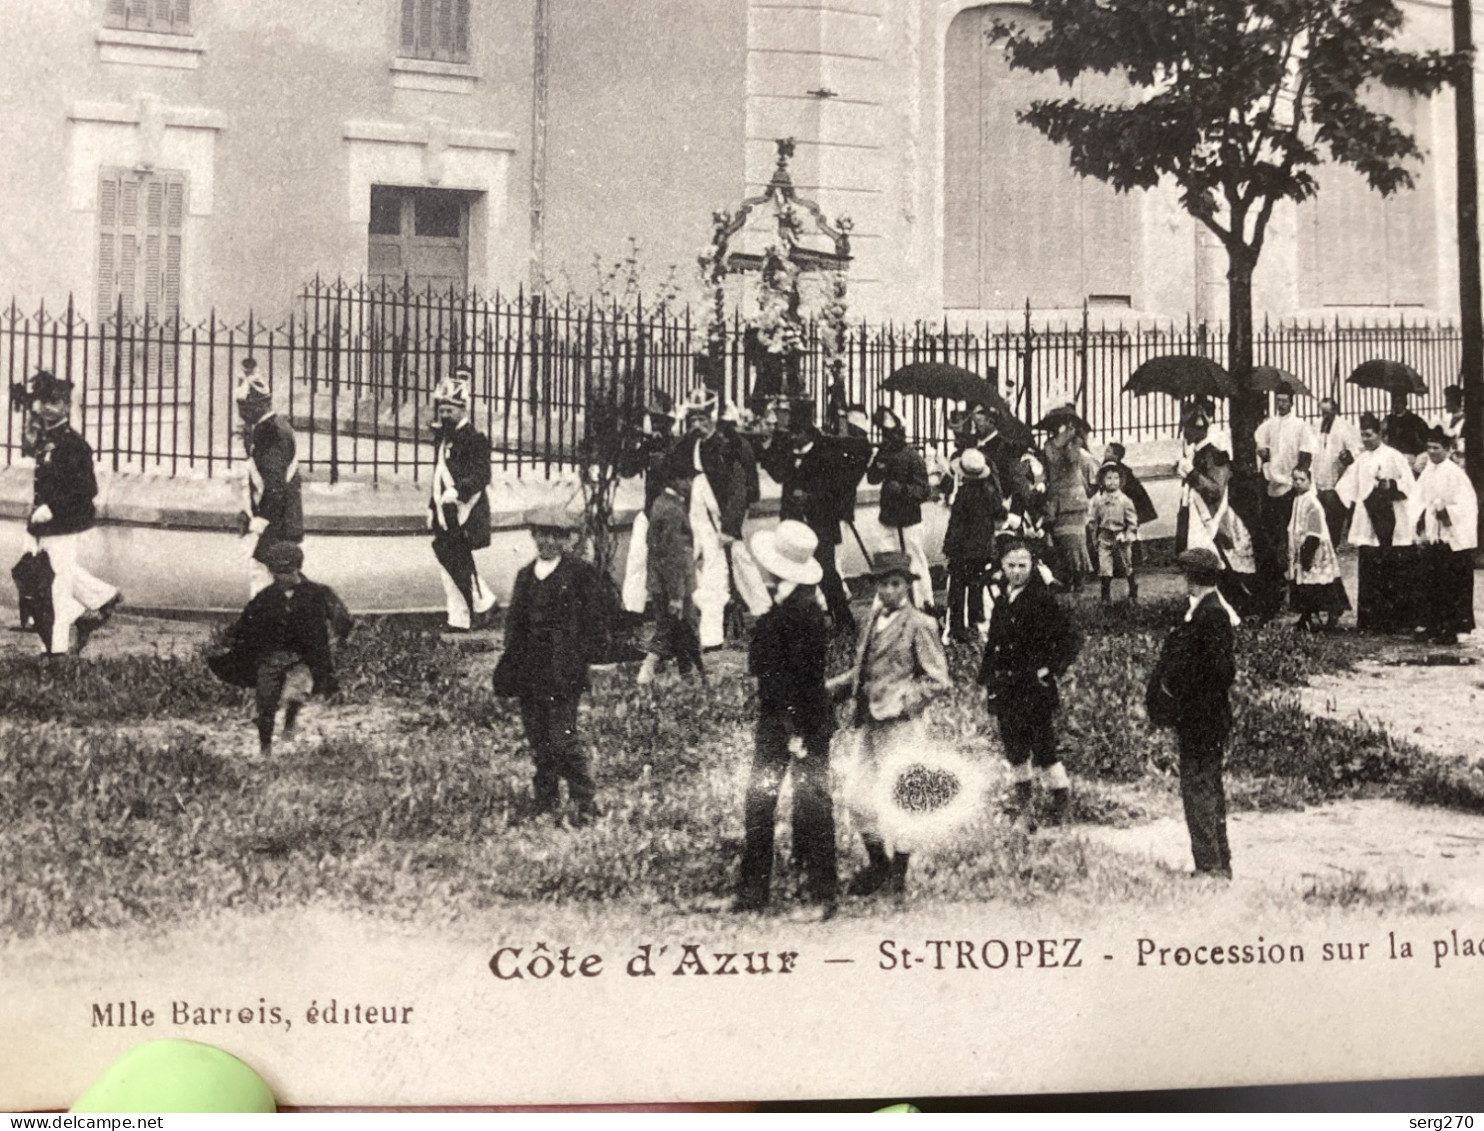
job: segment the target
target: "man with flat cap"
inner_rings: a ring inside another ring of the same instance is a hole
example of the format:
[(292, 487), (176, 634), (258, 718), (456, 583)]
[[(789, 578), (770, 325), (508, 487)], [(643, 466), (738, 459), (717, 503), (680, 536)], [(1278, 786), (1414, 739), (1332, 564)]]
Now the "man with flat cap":
[(242, 375), (234, 393), (248, 457), (247, 507), (241, 517), (243, 538), (248, 557), (248, 591), (251, 598), (274, 582), (267, 564), (267, 551), (278, 542), (301, 543), (303, 539), (303, 518), (301, 480), (294, 432), (289, 422), (274, 410), (269, 384), (257, 372), (257, 361), (250, 356), (241, 361)]
[(462, 364), (434, 390), (435, 421), (435, 462), (429, 502), (429, 526), (433, 533), (432, 544), (446, 598), (447, 632), (462, 633), (485, 627), (496, 602), (495, 594), (479, 575), (473, 553), (490, 545), (490, 509), (486, 490), (491, 480), (489, 440), (470, 423), (472, 371)]
[(1227, 838), (1226, 809), (1222, 772), (1226, 746), (1233, 725), (1229, 691), (1235, 679), (1234, 628), (1240, 619), (1216, 588), (1224, 566), (1215, 552), (1203, 546), (1181, 551), (1176, 560), (1185, 578), (1189, 605), (1183, 619), (1167, 637), (1146, 691), (1146, 708), (1152, 725), (1173, 727), (1178, 745), (1182, 802), (1192, 848), (1195, 874), (1231, 878), (1231, 856)]
[(574, 540), (581, 527), (580, 516), (559, 509), (544, 508), (527, 512), (525, 519), (538, 555), (517, 573), (506, 619), (504, 650), (493, 674), (494, 695), (519, 699), (522, 724), (535, 761), (534, 808), (537, 815), (557, 812), (561, 805), (560, 782), (567, 781), (569, 803), (576, 809), (575, 824), (585, 824), (600, 814), (586, 748), (577, 731), (580, 698), (588, 686), (588, 668), (601, 644), (602, 633), (593, 631), (603, 617), (600, 580), (595, 569), (574, 554)]

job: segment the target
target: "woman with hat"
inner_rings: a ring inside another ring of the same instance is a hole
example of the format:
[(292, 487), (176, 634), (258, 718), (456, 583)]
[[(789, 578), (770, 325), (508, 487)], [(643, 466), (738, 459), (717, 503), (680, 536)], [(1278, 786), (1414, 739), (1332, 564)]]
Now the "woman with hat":
[(985, 620), (983, 596), (984, 574), (995, 555), (995, 533), (1007, 514), (996, 471), (978, 448), (968, 448), (959, 457), (959, 486), (955, 492), (943, 544), (943, 553), (948, 565), (947, 628), (949, 638), (963, 643), (977, 640), (979, 627)]
[(1055, 571), (1073, 592), (1079, 592), (1083, 578), (1092, 572), (1087, 535), (1089, 500), (1095, 489), (1094, 479), (1098, 466), (1086, 448), (1083, 435), (1074, 421), (1066, 420), (1060, 424), (1055, 435), (1047, 441), (1044, 450), (1047, 475), (1047, 511), (1052, 542), (1057, 552)]
[(1214, 550), (1198, 546), (1181, 552), (1176, 560), (1186, 580), (1189, 609), (1166, 640), (1146, 691), (1146, 707), (1151, 724), (1174, 728), (1177, 739), (1182, 800), (1197, 875), (1214, 875), (1231, 879), (1231, 859), (1227, 836), (1222, 764), (1232, 721), (1229, 693), (1235, 678), (1234, 629), (1240, 618), (1216, 589), (1224, 567)]
[[(907, 443), (905, 424), (891, 409), (882, 407), (876, 411), (875, 418), (881, 432), (881, 442), (869, 459), (865, 472), (866, 482), (880, 486), (879, 523), (891, 535), (892, 547), (911, 556), (920, 581), (914, 586), (914, 599), (920, 609), (932, 604), (933, 594), (923, 536), (924, 532), (922, 506), (932, 495), (926, 460), (918, 450)], [(865, 425), (864, 411), (859, 411), (860, 425)]]
[(1419, 544), (1419, 570), (1415, 636), (1440, 644), (1457, 644), (1458, 634), (1474, 631), (1473, 594), (1473, 557), (1477, 544), (1478, 500), (1465, 471), (1450, 458), (1452, 442), (1444, 428), (1434, 428), (1428, 435), (1425, 466), (1417, 478), (1415, 490), (1410, 500)]
[(576, 823), (583, 825), (599, 814), (588, 756), (577, 729), (580, 697), (588, 687), (588, 667), (601, 643), (601, 634), (593, 630), (604, 614), (597, 570), (572, 554), (574, 538), (581, 528), (581, 517), (552, 507), (528, 511), (525, 518), (538, 555), (517, 573), (506, 619), (504, 649), (492, 677), (494, 695), (519, 698), (521, 721), (535, 760), (534, 807), (537, 815), (556, 811), (560, 804), (560, 781), (566, 779), (570, 803), (577, 809)]
[(447, 631), (460, 633), (484, 627), (496, 603), (495, 594), (480, 576), (472, 554), (490, 545), (490, 513), (487, 489), (491, 481), (490, 442), (470, 422), (472, 370), (462, 364), (435, 389), (435, 463), (429, 503), (429, 525), (433, 533), (432, 545), (446, 596)]
[(903, 895), (910, 856), (902, 851), (889, 852), (874, 805), (883, 762), (894, 750), (910, 748), (921, 740), (920, 715), (933, 698), (952, 688), (947, 661), (934, 619), (911, 605), (911, 590), (916, 577), (910, 556), (899, 551), (873, 554), (871, 576), (876, 584), (876, 599), (860, 636), (852, 668), (827, 682), (832, 695), (852, 702), (854, 725), (859, 728), (859, 760), (849, 792), (868, 858), (867, 866), (851, 880), (850, 894), (869, 895), (885, 888), (892, 894)]
[[(835, 727), (834, 708), (824, 679), (831, 633), (815, 589), (824, 571), (815, 557), (818, 536), (803, 522), (788, 520), (754, 535), (749, 544), (752, 558), (774, 581), (773, 607), (756, 621), (749, 653), (749, 672), (758, 680), (758, 711), (754, 757), (744, 804), (745, 840), (735, 910), (761, 911), (769, 901), (778, 795), (785, 774), (793, 769), (793, 857), (803, 862), (808, 896), (831, 912), (837, 897), (838, 880), (834, 822), (829, 787), (829, 746)], [(800, 756), (790, 750), (795, 741), (803, 747)]]
[(1060, 700), (1057, 683), (1077, 657), (1080, 642), (1075, 629), (1041, 577), (1031, 545), (1018, 541), (1008, 544), (1001, 557), (1002, 589), (995, 602), (977, 681), (987, 689), (987, 709), (998, 717), (1002, 744), (1014, 778), (1014, 796), (1009, 813), (1028, 820), (1035, 773), (1039, 773), (1051, 799), (1050, 820), (1061, 824), (1069, 810), (1069, 778), (1058, 752), (1053, 717)]

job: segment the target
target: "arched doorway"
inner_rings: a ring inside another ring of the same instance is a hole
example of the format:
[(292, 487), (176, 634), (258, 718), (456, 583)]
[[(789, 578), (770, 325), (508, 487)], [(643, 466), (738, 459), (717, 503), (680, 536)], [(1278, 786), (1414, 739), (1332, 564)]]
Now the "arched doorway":
[(989, 42), (985, 34), (995, 19), (1024, 16), (1026, 9), (1012, 4), (967, 9), (955, 18), (947, 35), (944, 78), (944, 297), (949, 308), (1012, 309), (1029, 299), (1035, 307), (1078, 307), (1089, 297), (1127, 304), (1133, 300), (1135, 202), (1098, 181), (1079, 177), (1070, 168), (1066, 151), (1015, 119), (1015, 113), (1041, 97), (1098, 97), (1100, 87), (1119, 90), (1118, 80), (1091, 78), (1072, 89), (1059, 85), (1055, 77), (1010, 70), (999, 45)]

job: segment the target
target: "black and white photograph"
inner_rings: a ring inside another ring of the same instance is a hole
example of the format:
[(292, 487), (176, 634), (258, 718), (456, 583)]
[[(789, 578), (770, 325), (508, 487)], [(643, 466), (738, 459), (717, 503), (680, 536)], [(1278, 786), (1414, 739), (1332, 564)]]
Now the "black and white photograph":
[(7, 70), (0, 280), (0, 886), (0, 1110), (68, 1108), (129, 1048), (167, 1038), (211, 1044), (253, 1065), (284, 1105), (583, 1104), (1097, 1092), (1484, 1075), (1484, 586), (1476, 585), (1484, 476), (1484, 353), (1473, 0), (9, 0), (0, 35)]

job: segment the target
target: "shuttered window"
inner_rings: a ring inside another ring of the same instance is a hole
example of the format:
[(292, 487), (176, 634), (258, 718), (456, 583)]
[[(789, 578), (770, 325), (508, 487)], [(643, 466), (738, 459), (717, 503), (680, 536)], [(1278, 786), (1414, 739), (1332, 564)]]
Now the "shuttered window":
[(183, 173), (106, 169), (100, 174), (97, 291), (98, 315), (106, 319), (121, 310), (126, 319), (144, 315), (147, 309), (152, 319), (167, 320), (177, 317), (180, 305), (182, 242), (185, 208), (185, 181)]
[(399, 56), (404, 57), (462, 63), (469, 62), (469, 0), (400, 0)]
[(106, 0), (105, 23), (110, 27), (175, 34), (191, 34), (192, 0)]

